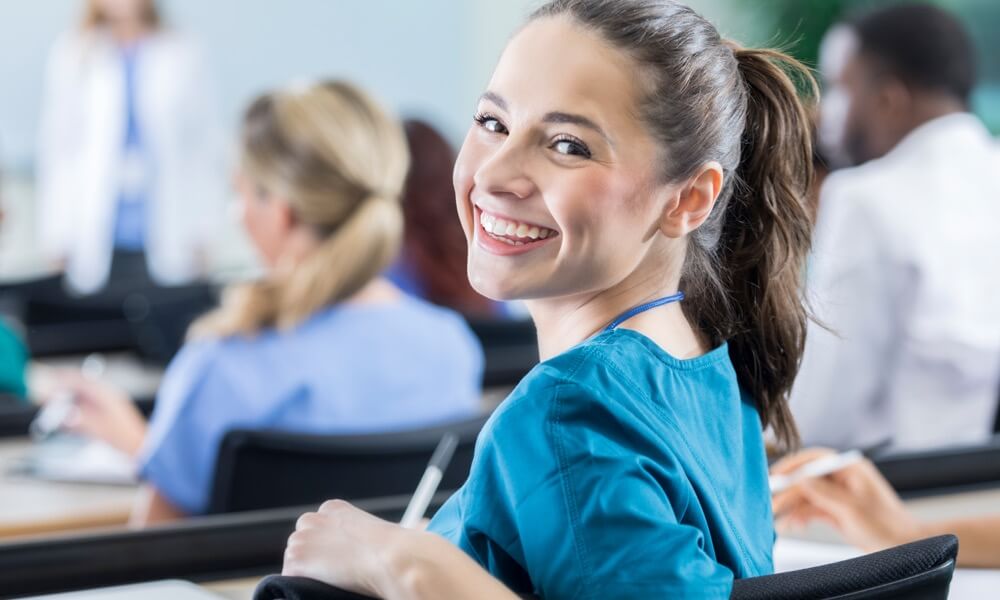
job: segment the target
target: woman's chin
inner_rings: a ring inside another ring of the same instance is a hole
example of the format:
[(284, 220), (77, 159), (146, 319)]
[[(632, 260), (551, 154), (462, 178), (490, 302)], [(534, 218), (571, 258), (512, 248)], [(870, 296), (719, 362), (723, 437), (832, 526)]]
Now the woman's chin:
[(496, 271), (485, 269), (470, 269), (468, 274), (470, 283), (474, 290), (481, 295), (498, 302), (518, 300), (523, 298), (522, 291), (516, 283), (509, 278), (498, 277)]

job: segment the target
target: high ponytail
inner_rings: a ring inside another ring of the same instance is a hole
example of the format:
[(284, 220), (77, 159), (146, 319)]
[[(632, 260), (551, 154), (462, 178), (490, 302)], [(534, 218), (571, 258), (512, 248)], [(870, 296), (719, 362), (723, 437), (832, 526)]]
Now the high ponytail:
[(400, 198), (410, 160), (402, 128), (361, 91), (343, 82), (327, 82), (300, 91), (267, 93), (252, 104), (244, 117), (241, 169), (264, 189), (288, 199), (299, 225), (310, 229), (316, 240), (315, 246), (294, 265), (277, 270), (261, 280), (232, 287), (224, 293), (222, 306), (193, 325), (192, 336), (252, 335), (266, 328), (290, 329), (323, 308), (352, 297), (393, 262), (402, 240), (403, 222)]
[(804, 348), (807, 314), (801, 291), (804, 264), (809, 247), (811, 226), (806, 197), (813, 176), (811, 126), (796, 84), (809, 96), (818, 96), (816, 82), (807, 68), (778, 51), (745, 49), (721, 38), (714, 26), (688, 7), (672, 0), (553, 0), (535, 12), (532, 19), (566, 14), (597, 33), (635, 60), (637, 77), (644, 94), (640, 101), (641, 116), (662, 149), (661, 170), (663, 181), (686, 181), (712, 160), (723, 167), (724, 183), (711, 214), (700, 227), (689, 234), (680, 283), (687, 297), (682, 307), (688, 320), (714, 345), (727, 342), (740, 385), (755, 400), (763, 426), (772, 428), (779, 445), (794, 447), (799, 439), (786, 401)]

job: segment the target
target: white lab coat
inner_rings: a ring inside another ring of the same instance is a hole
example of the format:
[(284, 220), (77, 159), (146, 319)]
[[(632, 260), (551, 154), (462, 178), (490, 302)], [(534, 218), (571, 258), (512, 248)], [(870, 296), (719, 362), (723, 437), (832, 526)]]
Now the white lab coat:
[(986, 129), (974, 116), (962, 113), (935, 119), (913, 131), (883, 158), (832, 174), (823, 186), (807, 292), (819, 317), (835, 334), (811, 324), (801, 370), (793, 389), (791, 407), (806, 444), (838, 447), (869, 446), (887, 442), (898, 449), (979, 442), (991, 433), (1000, 379), (1000, 155)]
[[(120, 52), (109, 38), (100, 34), (71, 34), (56, 43), (49, 58), (42, 111), (38, 165), (38, 218), (41, 249), (50, 259), (67, 259), (67, 280), (79, 293), (98, 291), (107, 281), (113, 249), (114, 220), (117, 208), (126, 119), (124, 71)], [(158, 33), (143, 42), (136, 67), (135, 99), (142, 139), (155, 173), (147, 200), (147, 233), (145, 247), (149, 271), (157, 284), (170, 285), (186, 283), (199, 275), (204, 249), (222, 214), (224, 170), (221, 159), (220, 128), (214, 114), (212, 94), (198, 50), (191, 42), (173, 32)]]

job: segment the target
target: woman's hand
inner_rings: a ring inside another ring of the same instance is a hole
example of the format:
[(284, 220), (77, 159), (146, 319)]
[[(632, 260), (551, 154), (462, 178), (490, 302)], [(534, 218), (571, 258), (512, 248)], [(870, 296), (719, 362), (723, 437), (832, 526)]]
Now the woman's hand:
[(317, 512), (304, 514), (297, 520), (295, 532), (290, 536), (284, 556), (283, 575), (309, 577), (348, 590), (365, 594), (383, 596), (384, 583), (392, 578), (391, 551), (407, 535), (421, 535), (373, 516), (343, 501), (333, 500), (324, 503)]
[(425, 531), (406, 529), (370, 515), (342, 501), (328, 501), (315, 513), (307, 513), (300, 518), (286, 548), (282, 575), (309, 577), (348, 590), (389, 600), (417, 600), (434, 599), (446, 596), (454, 600), (518, 600), (516, 596), (462, 551), (440, 536)]
[(146, 421), (129, 396), (115, 387), (74, 372), (62, 374), (60, 378), (61, 389), (74, 395), (74, 407), (64, 422), (64, 427), (73, 432), (102, 440), (132, 457), (136, 456), (145, 438), (147, 427)]
[[(905, 543), (922, 537), (922, 526), (907, 510), (895, 492), (870, 461), (866, 459), (822, 478), (807, 479), (776, 495), (773, 500), (773, 509), (779, 530), (817, 520), (826, 521), (839, 531), (847, 541), (870, 552)], [(834, 453), (825, 449), (808, 449), (780, 461), (771, 468), (772, 474), (788, 474), (810, 461)]]

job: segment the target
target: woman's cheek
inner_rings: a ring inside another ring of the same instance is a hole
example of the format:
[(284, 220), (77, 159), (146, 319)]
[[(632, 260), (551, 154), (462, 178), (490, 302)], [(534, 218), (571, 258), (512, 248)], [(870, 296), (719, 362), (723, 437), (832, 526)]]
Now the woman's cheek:
[(471, 241), (473, 237), (473, 226), (474, 222), (471, 196), (476, 170), (479, 163), (472, 132), (469, 133), (457, 158), (453, 174), (453, 185), (456, 196), (456, 207), (467, 241)]

